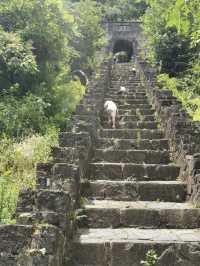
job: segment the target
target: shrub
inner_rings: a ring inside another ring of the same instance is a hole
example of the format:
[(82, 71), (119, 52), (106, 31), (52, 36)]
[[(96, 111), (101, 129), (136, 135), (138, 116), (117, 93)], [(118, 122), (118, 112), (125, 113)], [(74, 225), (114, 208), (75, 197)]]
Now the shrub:
[[(198, 96), (195, 92), (195, 87), (192, 86), (193, 82), (192, 80), (189, 80), (187, 76), (181, 79), (174, 78), (170, 78), (168, 74), (162, 74), (157, 76), (158, 86), (162, 89), (168, 89), (172, 91), (174, 96), (178, 98), (181, 102), (183, 107), (188, 113), (192, 118), (192, 119), (196, 121), (200, 121), (200, 96)], [(188, 83), (190, 81), (190, 88)]]
[(15, 211), (18, 195), (19, 191), (24, 188), (30, 188), (34, 189), (36, 180), (36, 171), (35, 167), (36, 163), (41, 162), (46, 162), (50, 159), (51, 151), (51, 147), (58, 144), (58, 131), (54, 128), (49, 128), (47, 134), (43, 136), (39, 135), (32, 135), (19, 142), (13, 140), (4, 136), (0, 141), (0, 223), (9, 223), (13, 222), (12, 217)]
[(153, 250), (149, 250), (146, 255), (146, 259), (145, 261), (141, 261), (141, 265), (142, 264), (145, 266), (155, 266), (158, 259), (158, 257), (155, 251)]

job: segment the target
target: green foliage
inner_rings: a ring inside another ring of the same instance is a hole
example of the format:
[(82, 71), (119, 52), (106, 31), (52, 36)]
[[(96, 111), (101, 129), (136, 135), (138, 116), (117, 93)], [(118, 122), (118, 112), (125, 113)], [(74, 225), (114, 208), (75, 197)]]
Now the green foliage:
[[(55, 122), (60, 125), (61, 129), (65, 129), (67, 125), (69, 119), (72, 112), (74, 112), (76, 107), (85, 93), (85, 87), (81, 85), (82, 84), (78, 81), (70, 81), (69, 83), (57, 85), (58, 86), (53, 89), (55, 89), (55, 93), (54, 102), (53, 104), (55, 109), (54, 123)], [(57, 109), (59, 111), (56, 111), (56, 107)]]
[[(168, 89), (172, 91), (174, 96), (178, 98), (181, 102), (183, 106), (183, 107), (190, 115), (195, 121), (200, 121), (200, 96), (194, 93), (195, 89), (196, 88), (192, 87), (193, 83), (193, 81), (195, 85), (195, 80), (190, 80), (188, 76), (185, 77), (181, 79), (174, 78), (170, 78), (167, 74), (162, 74), (157, 77), (158, 84), (161, 90), (162, 89)], [(188, 90), (188, 85), (190, 82), (190, 90)]]
[(45, 114), (45, 109), (47, 108), (47, 104), (40, 98), (32, 94), (30, 94), (20, 99), (13, 97), (5, 97), (3, 101), (0, 101), (0, 132), (5, 134), (9, 136), (18, 137), (25, 135), (29, 135), (32, 132), (40, 132), (45, 133), (47, 125), (48, 119)]
[(149, 250), (146, 255), (146, 259), (145, 261), (141, 261), (141, 265), (142, 264), (145, 266), (155, 266), (158, 259), (158, 257), (155, 251), (153, 250)]
[(193, 59), (194, 49), (191, 48), (191, 39), (189, 33), (190, 26), (189, 21), (189, 12), (186, 7), (185, 1), (181, 0), (166, 1), (162, 0), (149, 0), (150, 7), (143, 18), (144, 24), (144, 28), (147, 38), (147, 43), (150, 48), (147, 52), (150, 54), (151, 62), (155, 63), (162, 62), (162, 67), (161, 71), (169, 74), (172, 76), (177, 76), (181, 72), (186, 70), (190, 65), (190, 63)]
[(12, 222), (12, 216), (15, 210), (19, 190), (25, 187), (35, 188), (35, 163), (49, 161), (51, 146), (57, 144), (58, 128), (65, 130), (70, 117), (85, 92), (85, 88), (78, 82), (71, 81), (71, 71), (75, 68), (92, 71), (98, 63), (95, 57), (96, 50), (100, 49), (104, 43), (104, 32), (101, 25), (101, 10), (93, 0), (87, 0), (74, 4), (70, 1), (60, 0), (1, 0), (0, 5), (0, 129), (0, 153), (0, 223)]
[(70, 114), (75, 108), (83, 94), (84, 89), (80, 84), (71, 82), (70, 70), (82, 68), (91, 72), (97, 64), (95, 57), (96, 50), (100, 49), (104, 43), (104, 32), (101, 25), (101, 14), (100, 9), (94, 1), (90, 0), (83, 0), (74, 5), (68, 5), (72, 1), (56, 0), (45, 0), (41, 1), (35, 0), (9, 0), (0, 2), (0, 91), (1, 95), (0, 102), (0, 134), (4, 133), (10, 136), (19, 137), (34, 132), (44, 134), (48, 124), (55, 124), (59, 127), (64, 127), (67, 123)]
[(27, 82), (31, 88), (31, 80), (35, 78), (35, 77), (38, 72), (37, 63), (36, 65), (35, 57), (32, 53), (32, 46), (30, 42), (24, 43), (21, 38), (19, 34), (6, 32), (0, 27), (0, 89), (1, 97), (7, 95), (20, 95), (24, 93), (23, 90), (27, 91), (26, 90)]
[(77, 69), (81, 68), (87, 71), (92, 71), (95, 67), (96, 63), (95, 58), (95, 52), (101, 48), (105, 44), (104, 33), (103, 29), (101, 25), (101, 11), (95, 1), (89, 0), (82, 0), (74, 6), (74, 10), (71, 12), (75, 13), (75, 21), (77, 29), (77, 34), (72, 37), (71, 42), (73, 46), (77, 52), (77, 57), (74, 61), (72, 65), (72, 69)]
[(110, 21), (126, 21), (137, 20), (144, 14), (147, 7), (147, 4), (145, 0), (122, 0), (116, 1), (106, 0), (104, 1), (98, 1), (101, 5), (104, 18)]
[(169, 75), (158, 76), (158, 80), (163, 84), (161, 85), (172, 90), (174, 95), (180, 99), (184, 107), (193, 118), (195, 120), (200, 120), (200, 107), (199, 103), (200, 87), (200, 66), (199, 62), (200, 56), (200, 15), (200, 8), (199, 1), (195, 0), (186, 1), (184, 0), (174, 0), (170, 1), (160, 0), (149, 0), (148, 2), (150, 6), (143, 18), (144, 24), (144, 28), (147, 38), (148, 53), (150, 62), (156, 64), (160, 64), (161, 73), (165, 73)]
[(45, 136), (37, 135), (32, 135), (24, 139), (19, 142), (16, 142), (12, 139), (6, 137), (2, 137), (0, 141), (0, 223), (11, 223), (15, 221), (12, 218), (15, 211), (18, 194), (21, 189), (28, 188), (35, 189), (36, 171), (35, 166), (37, 162), (47, 162), (50, 158), (51, 147), (57, 145), (58, 145), (58, 130), (54, 128), (49, 128)]

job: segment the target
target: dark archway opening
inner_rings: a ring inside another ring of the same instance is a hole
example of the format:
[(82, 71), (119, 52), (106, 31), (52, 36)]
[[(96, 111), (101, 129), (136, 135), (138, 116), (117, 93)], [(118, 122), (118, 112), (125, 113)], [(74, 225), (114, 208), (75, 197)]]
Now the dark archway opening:
[(133, 55), (133, 46), (131, 41), (125, 40), (117, 40), (114, 45), (113, 50), (113, 54), (116, 55), (116, 54), (125, 53), (127, 55), (126, 58), (122, 59), (120, 59), (120, 62), (129, 62), (131, 59)]

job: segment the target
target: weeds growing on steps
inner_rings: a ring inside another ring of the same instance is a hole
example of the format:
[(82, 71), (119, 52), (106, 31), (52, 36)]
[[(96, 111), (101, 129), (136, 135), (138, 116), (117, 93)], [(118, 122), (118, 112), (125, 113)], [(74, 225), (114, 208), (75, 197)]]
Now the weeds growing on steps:
[(146, 254), (146, 259), (145, 261), (141, 261), (141, 264), (145, 266), (155, 266), (158, 259), (158, 256), (154, 250), (149, 250)]
[(12, 217), (15, 211), (19, 190), (26, 188), (35, 188), (36, 176), (36, 171), (35, 166), (37, 162), (46, 162), (50, 159), (51, 147), (57, 145), (58, 139), (58, 133), (56, 129), (50, 129), (47, 134), (43, 136), (39, 135), (34, 135), (27, 137), (20, 142), (16, 142), (12, 139), (7, 137), (3, 137), (0, 141), (0, 223), (13, 223), (14, 221)]

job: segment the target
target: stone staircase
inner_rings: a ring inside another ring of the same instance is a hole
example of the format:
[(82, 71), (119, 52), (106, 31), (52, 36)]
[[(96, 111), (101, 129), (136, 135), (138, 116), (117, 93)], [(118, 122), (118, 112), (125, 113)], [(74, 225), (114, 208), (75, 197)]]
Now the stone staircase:
[[(85, 203), (84, 209), (80, 213), (84, 219), (80, 222), (78, 231), (73, 243), (73, 266), (139, 266), (144, 259), (148, 250), (154, 249), (159, 257), (156, 265), (165, 266), (200, 266), (200, 260), (200, 213), (200, 209), (194, 207), (186, 201), (186, 184), (181, 181), (179, 177), (180, 168), (171, 161), (168, 140), (164, 137), (164, 133), (157, 122), (155, 112), (149, 101), (145, 90), (142, 86), (139, 78), (131, 73), (131, 63), (113, 65), (111, 80), (111, 86), (104, 93), (104, 100), (111, 99), (117, 103), (120, 117), (116, 129), (110, 129), (106, 122), (102, 120), (102, 126), (99, 130), (93, 155), (81, 186), (81, 193)], [(122, 97), (117, 94), (120, 85), (124, 85), (128, 90), (127, 95)], [(92, 109), (91, 99), (86, 96), (85, 100)]]

